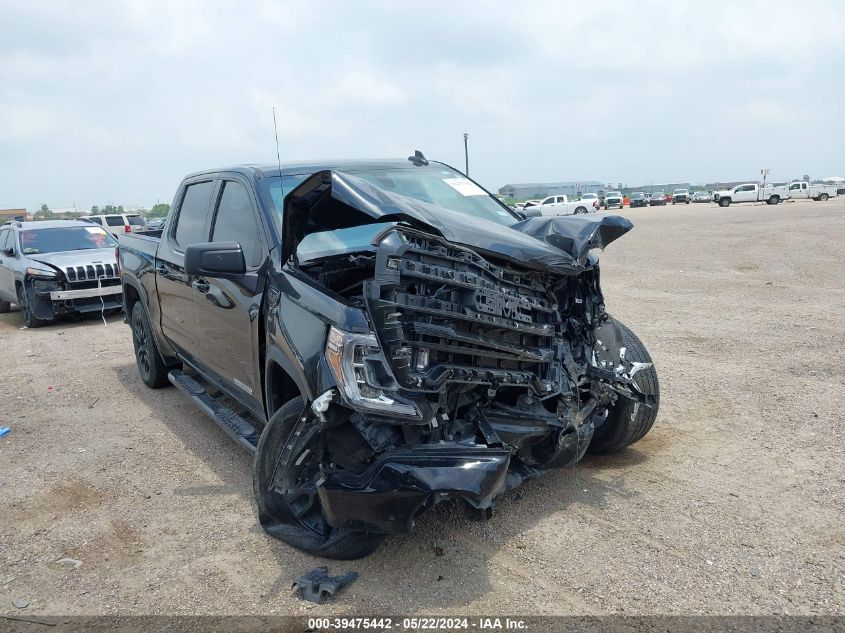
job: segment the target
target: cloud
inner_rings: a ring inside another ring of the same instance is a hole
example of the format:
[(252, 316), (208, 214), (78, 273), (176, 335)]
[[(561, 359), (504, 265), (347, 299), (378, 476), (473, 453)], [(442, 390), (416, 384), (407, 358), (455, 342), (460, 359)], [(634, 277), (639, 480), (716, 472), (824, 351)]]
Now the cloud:
[[(0, 207), (76, 201), (82, 206), (114, 200), (147, 204), (169, 197), (182, 174), (212, 165), (275, 160), (271, 110), (275, 106), (283, 159), (406, 156), (415, 148), (452, 164), (463, 165), (463, 131), (469, 132), (471, 174), (491, 189), (510, 181), (589, 179), (612, 181), (741, 179), (755, 176), (764, 160), (778, 178), (841, 171), (840, 149), (845, 136), (840, 120), (845, 90), (838, 81), (845, 52), (845, 5), (838, 1), (677, 3), (673, 2), (510, 2), (402, 4), (380, 0), (351, 3), (262, 1), (247, 5), (216, 0), (20, 3), (0, 0), (0, 21), (5, 27), (0, 49)], [(823, 19), (824, 29), (804, 28)]]

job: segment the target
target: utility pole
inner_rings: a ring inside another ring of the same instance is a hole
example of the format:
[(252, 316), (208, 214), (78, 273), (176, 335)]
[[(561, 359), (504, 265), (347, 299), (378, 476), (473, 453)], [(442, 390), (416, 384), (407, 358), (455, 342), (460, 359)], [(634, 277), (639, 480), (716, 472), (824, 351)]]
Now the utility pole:
[(463, 134), (465, 149), (465, 175), (469, 176), (468, 159), (468, 135), (467, 131)]
[[(770, 170), (766, 168), (767, 169), (761, 169), (760, 173), (763, 177), (762, 189), (765, 189), (767, 176)], [(766, 196), (764, 190), (759, 197), (762, 199)]]

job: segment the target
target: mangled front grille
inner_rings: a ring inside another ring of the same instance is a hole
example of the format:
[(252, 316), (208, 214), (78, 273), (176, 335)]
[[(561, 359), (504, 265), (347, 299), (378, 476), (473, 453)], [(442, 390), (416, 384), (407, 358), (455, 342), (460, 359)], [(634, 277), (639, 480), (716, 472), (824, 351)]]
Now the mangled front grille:
[(432, 236), (406, 230), (396, 230), (385, 236), (378, 248), (375, 277), (365, 292), (381, 345), (399, 383), (406, 388), (437, 391), (445, 382), (499, 385), (533, 385), (538, 392), (547, 391), (558, 381), (560, 352), (559, 316), (542, 274), (517, 270), (493, 264), (467, 249), (457, 247)]

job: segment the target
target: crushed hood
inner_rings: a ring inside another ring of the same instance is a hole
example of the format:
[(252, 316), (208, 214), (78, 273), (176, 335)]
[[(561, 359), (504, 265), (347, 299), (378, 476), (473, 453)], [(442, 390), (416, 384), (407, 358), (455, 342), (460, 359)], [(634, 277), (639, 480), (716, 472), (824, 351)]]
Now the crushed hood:
[(602, 248), (634, 227), (631, 222), (619, 216), (597, 216), (535, 217), (508, 226), (453, 211), (385, 190), (351, 174), (326, 170), (313, 174), (285, 197), (282, 253), (284, 262), (294, 255), (298, 244), (308, 234), (380, 222), (399, 221), (436, 234), (451, 242), (469, 247), (481, 253), (492, 254), (532, 268), (572, 274), (584, 269), (589, 251), (595, 248)]
[(104, 248), (102, 249), (85, 249), (73, 251), (35, 254), (28, 254), (24, 257), (50, 266), (62, 270), (68, 267), (84, 266), (98, 263), (109, 264), (115, 264), (116, 260), (115, 255), (114, 248)]

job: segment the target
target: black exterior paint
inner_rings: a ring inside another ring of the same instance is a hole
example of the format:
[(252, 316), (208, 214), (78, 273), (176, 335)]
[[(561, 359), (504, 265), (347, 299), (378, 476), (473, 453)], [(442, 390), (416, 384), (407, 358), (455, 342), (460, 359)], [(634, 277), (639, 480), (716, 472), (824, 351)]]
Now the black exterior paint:
[[(160, 238), (124, 235), (119, 248), (127, 315), (135, 301), (141, 301), (150, 317), (153, 334), (165, 361), (182, 360), (265, 423), (281, 404), (273, 393), (273, 378), (280, 370), (309, 403), (336, 384), (325, 358), (326, 338), (331, 325), (348, 332), (367, 333), (376, 328), (383, 348), (390, 347), (364, 311), (323, 287), (297, 267), (294, 255), (297, 243), (311, 230), (328, 230), (339, 227), (309, 225), (309, 216), (316, 205), (330, 205), (328, 217), (338, 217), (340, 226), (354, 214), (357, 225), (395, 220), (406, 227), (500, 260), (538, 271), (573, 277), (588, 270), (597, 269), (591, 249), (602, 248), (632, 228), (631, 223), (620, 217), (571, 216), (564, 218), (533, 218), (494, 228), (463, 216), (380, 189), (354, 176), (355, 165), (316, 165), (275, 168), (243, 167), (195, 174), (183, 180)], [(494, 496), (543, 470), (526, 466), (509, 472), (509, 450), (451, 444), (443, 447), (419, 446), (384, 453), (365, 473), (328, 476), (318, 487), (326, 516), (332, 526), (391, 533), (411, 530), (417, 511), (455, 493), (477, 508), (488, 508)], [(184, 252), (174, 240), (175, 222), (186, 187), (197, 182), (214, 180), (215, 186), (204, 229), (208, 241), (223, 182), (229, 178), (244, 184), (251, 193), (256, 221), (260, 223), (266, 255), (262, 264), (235, 280), (187, 274)], [(271, 201), (261, 185), (263, 180), (281, 175), (314, 173), (285, 198), (284, 237), (280, 235)], [(487, 421), (492, 438), (516, 446), (530, 446), (539, 434), (529, 418), (511, 426), (504, 418)], [(584, 453), (593, 431), (592, 422), (577, 433), (561, 437), (559, 465), (572, 464)], [(414, 168), (404, 163), (382, 163), (392, 168)], [(374, 319), (381, 313), (373, 302), (369, 306)]]

